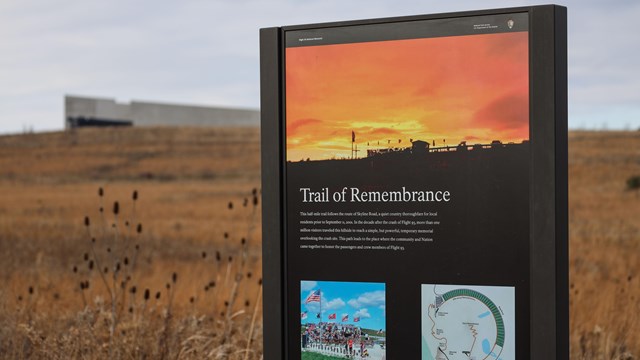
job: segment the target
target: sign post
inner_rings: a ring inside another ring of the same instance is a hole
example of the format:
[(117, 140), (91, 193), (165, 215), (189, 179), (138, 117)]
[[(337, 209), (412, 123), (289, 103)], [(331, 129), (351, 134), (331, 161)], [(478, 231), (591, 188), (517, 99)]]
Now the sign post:
[(567, 103), (566, 8), (553, 5), (261, 29), (261, 81), (263, 220), (264, 333), (264, 359), (449, 359), (568, 359)]

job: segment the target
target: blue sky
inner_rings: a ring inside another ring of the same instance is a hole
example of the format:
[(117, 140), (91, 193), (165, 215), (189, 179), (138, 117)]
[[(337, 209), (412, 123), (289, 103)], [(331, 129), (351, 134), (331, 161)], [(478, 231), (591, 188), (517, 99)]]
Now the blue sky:
[[(328, 321), (329, 314), (336, 313), (336, 320), (330, 322), (341, 323), (341, 319), (345, 314), (349, 316), (349, 321), (344, 323), (375, 330), (386, 329), (385, 313), (386, 300), (385, 283), (344, 282), (302, 281), (300, 298), (301, 312), (308, 311), (308, 318), (301, 323), (318, 323), (316, 316), (320, 309), (317, 302), (305, 304), (305, 301), (311, 292), (320, 289), (322, 296), (322, 309), (323, 321)], [(360, 321), (356, 323), (352, 322), (354, 317), (360, 317)]]
[[(143, 100), (179, 103), (257, 108), (259, 104), (259, 69), (258, 28), (271, 26), (443, 12), (540, 4), (545, 1), (523, 1), (489, 0), (480, 3), (470, 0), (448, 2), (437, 0), (356, 0), (347, 2), (338, 0), (229, 0), (141, 1), (2, 0), (0, 7), (0, 133), (14, 133), (29, 129), (37, 131), (58, 130), (63, 127), (63, 96), (67, 94), (115, 98), (119, 101)], [(640, 48), (638, 44), (636, 24), (640, 15), (640, 2), (627, 0), (600, 1), (590, 0), (557, 1), (569, 7), (569, 98), (570, 126), (592, 129), (640, 129)]]

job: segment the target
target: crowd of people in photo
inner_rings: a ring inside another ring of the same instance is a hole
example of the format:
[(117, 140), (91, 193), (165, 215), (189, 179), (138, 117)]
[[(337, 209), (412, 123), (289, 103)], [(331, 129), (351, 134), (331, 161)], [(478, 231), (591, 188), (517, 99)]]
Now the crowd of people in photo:
[(369, 350), (374, 344), (374, 339), (367, 334), (362, 332), (362, 328), (349, 324), (338, 324), (321, 322), (317, 324), (308, 324), (303, 328), (301, 341), (303, 350), (320, 351), (344, 356), (351, 359), (358, 358), (367, 358), (369, 355)]

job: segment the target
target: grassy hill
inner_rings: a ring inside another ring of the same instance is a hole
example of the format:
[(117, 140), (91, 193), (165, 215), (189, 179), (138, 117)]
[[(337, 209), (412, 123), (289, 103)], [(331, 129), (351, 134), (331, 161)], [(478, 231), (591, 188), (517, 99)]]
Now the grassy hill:
[[(260, 208), (253, 205), (253, 189), (260, 189), (259, 129), (187, 128), (122, 128), (118, 129), (83, 129), (72, 132), (0, 136), (0, 280), (0, 351), (7, 358), (85, 357), (109, 358), (106, 348), (132, 358), (160, 356), (165, 348), (169, 355), (197, 358), (206, 351), (227, 351), (227, 358), (242, 358), (260, 285)], [(572, 132), (569, 139), (570, 253), (571, 329), (572, 359), (629, 359), (640, 354), (640, 195), (626, 188), (629, 179), (640, 174), (640, 132)], [(131, 251), (137, 243), (140, 247), (137, 266), (123, 296), (115, 335), (109, 336), (111, 313), (107, 306), (109, 297), (95, 268), (90, 271), (85, 257), (110, 260), (115, 252)], [(258, 309), (250, 359), (260, 359), (261, 350), (260, 313)], [(120, 206), (118, 225), (121, 237), (114, 241), (112, 206), (117, 200)], [(144, 230), (140, 236), (128, 234), (140, 222)], [(86, 215), (91, 219), (89, 236), (83, 222)], [(90, 280), (89, 290), (82, 290), (78, 283)], [(143, 289), (149, 288), (152, 299), (145, 302)], [(170, 304), (174, 316), (168, 321), (165, 313)], [(94, 255), (90, 239), (98, 237)], [(138, 191), (134, 212), (132, 193)], [(135, 284), (139, 290), (133, 295), (129, 288)], [(105, 196), (97, 196), (101, 186)], [(226, 291), (219, 290), (226, 281)], [(175, 271), (178, 281), (171, 280)]]
[[(0, 280), (0, 358), (151, 358), (174, 357), (183, 352), (182, 358), (200, 358), (203, 353), (243, 359), (249, 328), (254, 327), (253, 342), (261, 342), (260, 309), (256, 305), (261, 269), (260, 203), (259, 198), (259, 133), (258, 129), (190, 128), (114, 128), (0, 137)], [(206, 341), (212, 334), (216, 334), (216, 341)]]
[(640, 174), (640, 132), (572, 132), (569, 137), (569, 219), (570, 241), (570, 317), (572, 353), (572, 359), (629, 359), (628, 354), (640, 356), (640, 263), (640, 201), (637, 194), (627, 189), (627, 180)]

